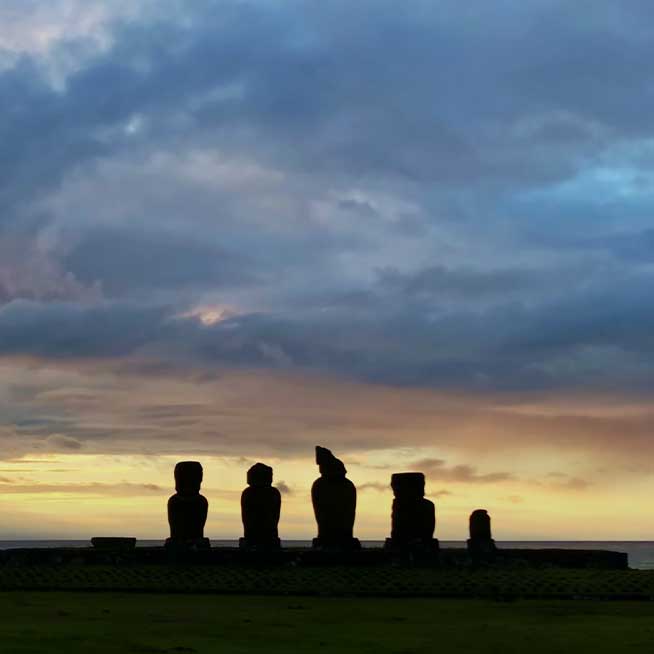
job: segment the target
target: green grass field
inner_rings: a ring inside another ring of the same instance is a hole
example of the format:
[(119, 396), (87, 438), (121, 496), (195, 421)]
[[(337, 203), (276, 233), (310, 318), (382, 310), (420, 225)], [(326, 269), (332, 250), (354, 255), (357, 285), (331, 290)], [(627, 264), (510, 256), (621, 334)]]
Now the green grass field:
[(5, 654), (49, 653), (56, 654), (153, 653), (204, 654), (265, 652), (269, 654), (296, 652), (419, 653), (437, 652), (519, 654), (649, 652), (654, 642), (654, 603), (636, 602), (542, 601), (495, 602), (483, 600), (329, 598), (95, 593), (47, 593), (13, 592), (0, 594), (0, 650)]

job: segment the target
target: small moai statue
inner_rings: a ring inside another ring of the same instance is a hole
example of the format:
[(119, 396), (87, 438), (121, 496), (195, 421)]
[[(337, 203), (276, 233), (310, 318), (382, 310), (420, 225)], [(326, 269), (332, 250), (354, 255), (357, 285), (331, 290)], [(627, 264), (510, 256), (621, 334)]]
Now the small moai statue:
[(281, 507), (281, 494), (277, 488), (272, 487), (273, 475), (273, 468), (261, 463), (256, 463), (247, 471), (247, 480), (248, 486), (241, 495), (241, 512), (244, 529), (244, 537), (239, 540), (239, 547), (243, 549), (278, 549), (280, 545), (280, 540), (278, 536), (278, 525)]
[(471, 553), (482, 554), (489, 554), (496, 551), (496, 546), (491, 534), (491, 520), (486, 510), (482, 509), (476, 509), (470, 516), (469, 523), (470, 537), (467, 542), (468, 549)]
[(203, 470), (201, 464), (195, 461), (184, 461), (176, 464), (174, 471), (176, 493), (169, 498), (167, 507), (170, 530), (170, 537), (166, 541), (166, 546), (177, 546), (197, 548), (210, 548), (210, 540), (204, 537), (204, 529), (208, 512), (208, 503), (205, 497), (200, 494), (200, 489), (203, 477)]
[(313, 483), (311, 493), (314, 512), (318, 527), (318, 536), (313, 541), (313, 548), (350, 550), (360, 548), (360, 542), (352, 536), (355, 519), (357, 495), (355, 486), (346, 476), (346, 469), (343, 463), (333, 455), (331, 451), (316, 445), (316, 462), (319, 467), (321, 476)]
[(392, 523), (391, 538), (386, 541), (386, 548), (410, 548), (414, 547), (432, 549), (438, 549), (438, 540), (433, 537), (436, 523), (435, 516), (435, 508), (432, 502), (424, 498), (425, 478), (423, 473), (416, 472), (394, 473), (391, 478), (391, 485), (394, 496), (392, 508)]

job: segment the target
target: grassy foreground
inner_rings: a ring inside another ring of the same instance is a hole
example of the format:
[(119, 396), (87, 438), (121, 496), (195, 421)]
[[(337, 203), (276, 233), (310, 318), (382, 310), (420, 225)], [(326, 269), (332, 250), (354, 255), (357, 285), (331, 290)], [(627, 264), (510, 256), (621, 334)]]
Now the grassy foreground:
[(649, 652), (654, 638), (654, 603), (558, 601), (495, 602), (484, 600), (315, 598), (96, 593), (40, 593), (14, 592), (0, 594), (0, 641), (3, 654), (52, 653), (226, 653), (265, 652), (269, 654), (294, 652), (421, 653), (439, 652), (523, 654), (587, 652)]

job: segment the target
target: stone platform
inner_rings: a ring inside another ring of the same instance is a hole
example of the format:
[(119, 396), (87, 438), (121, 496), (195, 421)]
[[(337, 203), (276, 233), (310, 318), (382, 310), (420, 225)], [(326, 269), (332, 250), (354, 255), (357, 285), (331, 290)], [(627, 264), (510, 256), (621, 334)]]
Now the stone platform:
[(313, 567), (336, 566), (359, 567), (421, 567), (458, 569), (474, 567), (502, 568), (507, 567), (628, 570), (628, 557), (626, 553), (601, 550), (545, 549), (499, 549), (491, 555), (474, 555), (465, 549), (443, 548), (439, 550), (391, 550), (380, 548), (365, 548), (358, 550), (345, 551), (304, 548), (288, 548), (266, 551), (249, 551), (233, 547), (212, 547), (205, 550), (187, 551), (162, 547), (121, 547), (111, 548), (108, 542), (101, 547), (75, 548), (21, 548), (0, 550), (0, 566), (29, 566), (90, 565), (133, 566), (179, 564), (243, 567), (278, 566), (285, 567)]

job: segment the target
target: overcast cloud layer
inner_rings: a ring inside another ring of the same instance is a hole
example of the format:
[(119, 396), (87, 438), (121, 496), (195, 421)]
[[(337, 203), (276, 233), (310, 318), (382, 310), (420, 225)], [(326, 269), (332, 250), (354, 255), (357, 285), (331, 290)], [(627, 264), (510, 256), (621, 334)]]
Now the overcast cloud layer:
[(650, 2), (502, 2), (462, 6), (455, 2), (265, 2), (213, 1), (138, 3), (15, 0), (0, 9), (0, 94), (4, 109), (0, 126), (0, 353), (59, 360), (145, 356), (158, 361), (212, 369), (228, 366), (318, 371), (390, 385), (468, 389), (650, 388), (652, 380), (654, 313), (650, 291), (654, 277), (654, 231), (651, 211), (654, 188), (654, 79), (650, 62), (654, 32), (654, 9)]

